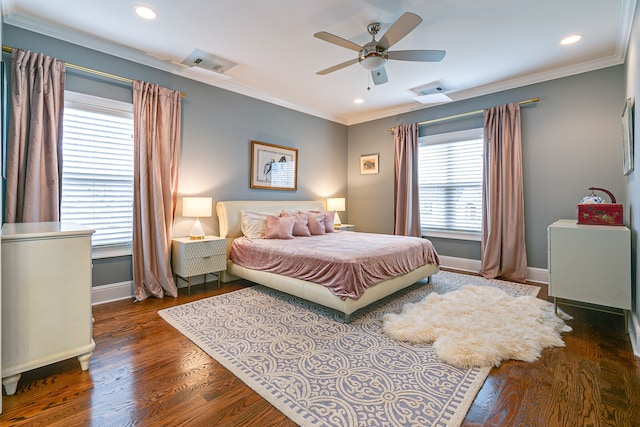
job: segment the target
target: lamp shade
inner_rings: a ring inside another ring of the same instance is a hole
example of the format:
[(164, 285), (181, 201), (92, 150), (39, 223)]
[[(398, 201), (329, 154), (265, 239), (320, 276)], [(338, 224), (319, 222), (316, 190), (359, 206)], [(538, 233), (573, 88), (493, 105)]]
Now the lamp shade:
[(183, 197), (183, 217), (212, 217), (212, 197)]
[(330, 211), (345, 211), (345, 198), (328, 198), (327, 201), (327, 210)]

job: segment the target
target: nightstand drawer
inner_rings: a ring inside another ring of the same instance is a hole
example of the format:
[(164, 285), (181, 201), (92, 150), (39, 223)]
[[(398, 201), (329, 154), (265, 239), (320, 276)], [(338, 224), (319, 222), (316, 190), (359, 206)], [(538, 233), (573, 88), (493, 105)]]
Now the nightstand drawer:
[(218, 254), (212, 256), (187, 259), (184, 261), (184, 265), (180, 269), (183, 273), (184, 277), (189, 277), (208, 273), (212, 272), (221, 271), (226, 269), (226, 254)]
[(226, 239), (217, 239), (215, 240), (211, 240), (193, 241), (181, 246), (181, 249), (184, 250), (184, 259), (190, 259), (206, 257), (215, 255), (226, 254)]

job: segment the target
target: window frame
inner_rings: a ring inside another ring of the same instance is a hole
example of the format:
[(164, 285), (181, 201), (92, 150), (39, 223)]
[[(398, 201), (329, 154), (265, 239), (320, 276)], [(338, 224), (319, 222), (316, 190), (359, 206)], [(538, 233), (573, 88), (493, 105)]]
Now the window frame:
[[(480, 139), (482, 140), (482, 147), (484, 152), (484, 128), (480, 127), (459, 131), (446, 132), (438, 134), (430, 135), (420, 136), (418, 142), (419, 146), (432, 145)], [(479, 232), (469, 232), (453, 230), (449, 231), (445, 230), (435, 230), (426, 228), (421, 225), (421, 232), (423, 236), (427, 238), (442, 238), (458, 240), (475, 241), (482, 241), (482, 224)]]
[[(65, 111), (71, 105), (75, 106), (79, 109), (129, 118), (133, 119), (133, 103), (120, 101), (108, 98), (96, 96), (74, 91), (65, 90)], [(100, 245), (94, 245), (92, 239), (92, 259), (97, 259), (119, 257), (132, 255), (132, 242), (125, 243)], [(64, 153), (63, 155), (63, 175), (64, 173)]]

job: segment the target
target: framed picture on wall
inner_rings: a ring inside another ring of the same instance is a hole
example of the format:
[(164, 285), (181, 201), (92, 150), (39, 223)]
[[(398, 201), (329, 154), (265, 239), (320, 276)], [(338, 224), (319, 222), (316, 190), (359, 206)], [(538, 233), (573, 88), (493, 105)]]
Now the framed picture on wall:
[(8, 124), (7, 105), (8, 107), (8, 92), (6, 70), (4, 61), (0, 61), (0, 133), (0, 154), (2, 174), (2, 178), (6, 178), (6, 147)]
[(634, 98), (627, 98), (624, 107), (622, 117), (622, 132), (623, 154), (623, 174), (627, 175), (634, 169), (634, 131), (633, 127), (634, 115)]
[(251, 141), (251, 163), (250, 188), (259, 189), (286, 190), (297, 190), (297, 179), (298, 151), (297, 149), (255, 141)]
[(379, 154), (377, 153), (375, 154), (360, 155), (360, 174), (379, 174)]

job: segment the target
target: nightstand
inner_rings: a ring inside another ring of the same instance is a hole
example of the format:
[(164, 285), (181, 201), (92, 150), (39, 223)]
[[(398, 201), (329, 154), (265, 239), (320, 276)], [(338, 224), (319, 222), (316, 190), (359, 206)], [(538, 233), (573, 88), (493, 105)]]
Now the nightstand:
[(172, 239), (172, 262), (173, 274), (186, 280), (188, 285), (188, 292), (190, 296), (190, 287), (191, 277), (199, 275), (204, 275), (206, 284), (206, 274), (214, 273), (218, 273), (218, 288), (220, 285), (220, 271), (226, 270), (226, 239), (221, 237), (211, 236), (206, 236), (202, 239), (198, 240), (193, 240), (188, 237), (176, 238)]
[(334, 225), (334, 229), (336, 230), (349, 231), (355, 231), (356, 226), (352, 224), (343, 224), (345, 223), (338, 225)]

